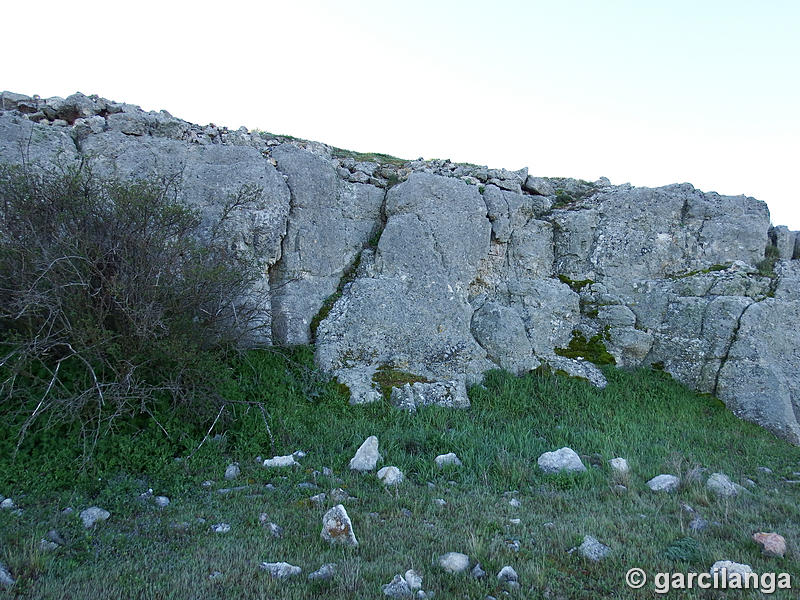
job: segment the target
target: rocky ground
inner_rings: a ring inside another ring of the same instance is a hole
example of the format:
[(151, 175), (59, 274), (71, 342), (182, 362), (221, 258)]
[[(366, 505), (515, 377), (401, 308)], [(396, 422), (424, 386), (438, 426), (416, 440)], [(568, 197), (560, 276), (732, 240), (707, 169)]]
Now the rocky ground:
[[(333, 386), (322, 400), (309, 401), (285, 372), (263, 394), (284, 396), (270, 405), (275, 452), (254, 456), (256, 448), (270, 449), (270, 437), (252, 421), (247, 452), (234, 428), (193, 438), (178, 458), (154, 431), (115, 441), (115, 454), (99, 453), (89, 475), (55, 477), (68, 453), (51, 440), (51, 459), (32, 454), (21, 463), (3, 463), (0, 539), (5, 594), (22, 598), (111, 597), (430, 598), (549, 598), (652, 597), (657, 572), (705, 572), (725, 566), (729, 571), (790, 573), (797, 589), (800, 524), (800, 451), (754, 426), (737, 420), (716, 400), (693, 394), (658, 371), (631, 373), (605, 367), (608, 386), (601, 391), (582, 381), (551, 375), (513, 376), (497, 372), (470, 392), (471, 408), (463, 410), (423, 407), (414, 413), (393, 408), (388, 402), (353, 408)], [(625, 573), (636, 566), (645, 570), (652, 582), (637, 591), (625, 586)], [(686, 597), (729, 597), (695, 590)], [(773, 597), (796, 597), (780, 589)]]

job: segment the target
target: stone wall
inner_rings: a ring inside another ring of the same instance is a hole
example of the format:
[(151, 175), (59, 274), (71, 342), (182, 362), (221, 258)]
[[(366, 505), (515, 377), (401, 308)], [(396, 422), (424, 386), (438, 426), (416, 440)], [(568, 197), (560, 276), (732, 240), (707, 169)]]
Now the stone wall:
[(658, 365), (693, 388), (718, 395), (738, 416), (758, 423), (784, 438), (800, 444), (800, 339), (797, 332), (800, 238), (785, 227), (770, 227), (767, 205), (752, 198), (700, 192), (687, 183), (652, 189), (529, 175), (526, 169), (513, 171), (439, 161), (404, 161), (381, 155), (361, 155), (316, 143), (263, 133), (189, 124), (168, 114), (82, 95), (45, 99), (4, 92), (0, 97), (0, 162), (66, 166), (87, 160), (99, 174), (138, 178), (163, 177), (177, 182), (182, 198), (203, 210), (210, 221), (244, 185), (260, 189), (260, 200), (240, 216), (230, 241), (264, 262), (264, 278), (259, 287), (271, 295), (260, 343), (299, 344), (315, 341), (317, 363), (350, 387), (352, 402), (368, 402), (380, 396), (376, 373), (386, 369), (415, 374), (414, 396), (420, 402), (464, 403), (466, 386), (498, 366), (520, 374), (545, 364), (603, 385), (602, 373), (583, 359), (563, 356), (563, 350), (580, 337), (601, 342), (620, 366)]

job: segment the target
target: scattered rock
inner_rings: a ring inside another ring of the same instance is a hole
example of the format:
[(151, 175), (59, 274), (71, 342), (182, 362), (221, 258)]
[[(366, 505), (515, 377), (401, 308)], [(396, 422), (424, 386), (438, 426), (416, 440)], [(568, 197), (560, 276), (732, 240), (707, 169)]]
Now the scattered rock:
[(578, 548), (578, 552), (584, 557), (592, 561), (597, 562), (606, 557), (611, 552), (611, 548), (601, 543), (593, 537), (589, 535), (585, 536), (582, 544)]
[(562, 471), (571, 472), (584, 472), (587, 470), (577, 453), (568, 447), (564, 447), (556, 451), (543, 453), (538, 459), (539, 468), (546, 473), (551, 474), (557, 473)]
[(477, 563), (471, 571), (471, 577), (478, 579), (484, 578), (487, 574), (485, 570), (483, 570), (480, 563)]
[(297, 484), (297, 487), (301, 489), (318, 489), (318, 487), (320, 487), (313, 483), (309, 482), (301, 482)]
[(660, 474), (653, 478), (647, 482), (648, 487), (653, 491), (660, 492), (672, 492), (678, 489), (680, 482), (679, 477), (669, 474)]
[[(246, 490), (251, 487), (248, 485), (244, 485), (242, 486), (238, 486), (230, 488), (221, 488), (217, 490), (217, 493), (221, 495), (226, 495), (235, 492)], [(266, 484), (269, 485), (271, 484)]]
[(350, 499), (351, 497), (346, 491), (341, 488), (336, 488), (330, 491), (330, 497), (331, 501), (337, 504), (342, 504), (346, 501)]
[(440, 455), (435, 458), (435, 464), (440, 468), (450, 465), (457, 466), (462, 466), (462, 463), (455, 453), (450, 453)]
[(740, 584), (748, 574), (753, 572), (750, 565), (738, 563), (730, 561), (717, 561), (711, 566), (710, 573), (712, 576), (718, 572), (726, 574), (726, 581), (730, 584), (732, 580), (738, 579)]
[(382, 586), (382, 590), (385, 596), (392, 598), (412, 598), (413, 593), (406, 580), (399, 574), (394, 576), (391, 582)]
[(517, 499), (516, 498), (512, 498), (509, 502), (509, 505), (515, 508), (517, 508), (521, 506), (521, 502)]
[(378, 440), (376, 436), (369, 436), (358, 449), (349, 464), (350, 470), (367, 471), (374, 469), (378, 461), (381, 457), (378, 451)]
[(422, 584), (423, 580), (422, 576), (412, 569), (410, 569), (405, 572), (404, 578), (408, 585), (411, 590), (415, 591), (422, 588)]
[(404, 476), (400, 469), (394, 466), (388, 466), (380, 469), (377, 473), (378, 478), (382, 480), (385, 485), (397, 485), (404, 481)]
[(510, 566), (506, 565), (498, 572), (497, 578), (501, 583), (512, 582), (518, 582), (518, 575), (514, 569)]
[(13, 498), (6, 498), (0, 502), (0, 508), (6, 510), (10, 510), (15, 508), (15, 504), (12, 499)]
[(224, 474), (225, 479), (232, 480), (236, 478), (240, 475), (241, 470), (238, 463), (233, 463), (228, 465)]
[(14, 585), (15, 581), (8, 570), (3, 563), (0, 562), (0, 585), (7, 587)]
[(460, 573), (466, 571), (469, 567), (469, 557), (463, 553), (453, 552), (448, 552), (448, 553), (441, 555), (438, 560), (439, 566), (447, 572), (450, 573)]
[(275, 523), (271, 522), (266, 525), (272, 536), (276, 538), (283, 538), (283, 528)]
[(231, 529), (231, 525), (226, 523), (219, 523), (211, 526), (210, 530), (216, 533), (228, 533)]
[(299, 575), (302, 571), (300, 567), (291, 565), (291, 564), (284, 562), (271, 563), (263, 562), (259, 565), (261, 569), (267, 571), (273, 579), (285, 580), (293, 576)]
[(519, 552), (521, 548), (521, 544), (520, 540), (516, 539), (512, 539), (510, 540), (506, 540), (506, 545), (509, 549), (510, 550), (514, 552)]
[(309, 574), (308, 577), (309, 580), (327, 580), (331, 579), (334, 575), (337, 567), (336, 563), (327, 563), (322, 565), (319, 569)]
[(738, 495), (740, 491), (746, 489), (741, 486), (734, 483), (723, 473), (713, 473), (708, 479), (706, 483), (707, 489), (718, 496), (723, 497), (734, 497)]
[(620, 475), (625, 475), (630, 472), (630, 468), (626, 459), (624, 458), (618, 457), (610, 460), (609, 464), (613, 472)]
[(313, 496), (308, 499), (313, 504), (320, 506), (324, 505), (328, 496), (324, 493), (320, 493)]
[(215, 570), (210, 573), (208, 577), (210, 578), (208, 579), (215, 580), (220, 578), (224, 576), (223, 575), (221, 571)]
[(156, 496), (154, 499), (155, 504), (162, 509), (170, 504), (170, 500), (168, 497), (164, 496)]
[(201, 487), (205, 488), (206, 489), (210, 489), (214, 484), (214, 482), (210, 480), (207, 480), (201, 483)]
[(756, 469), (760, 472), (768, 474), (772, 474), (773, 473), (772, 469), (762, 466), (760, 466)]
[(709, 525), (708, 521), (699, 516), (695, 516), (689, 523), (688, 526), (691, 531), (696, 533), (707, 529)]
[(439, 506), (443, 506), (442, 507), (447, 505), (447, 503), (444, 499), (440, 498), (436, 498), (435, 500), (434, 498), (434, 503)]
[(41, 539), (39, 546), (40, 550), (45, 551), (51, 551), (55, 550), (60, 547), (58, 544), (49, 540), (45, 539)]
[(46, 535), (46, 539), (57, 544), (62, 546), (66, 545), (66, 541), (64, 539), (57, 530), (51, 528)]
[(96, 522), (107, 520), (110, 516), (110, 512), (98, 507), (91, 507), (84, 510), (80, 513), (80, 517), (82, 520), (85, 528), (90, 528), (94, 526)]
[(762, 555), (773, 557), (784, 557), (786, 550), (786, 543), (784, 538), (775, 532), (769, 533), (760, 532), (753, 534), (752, 538), (754, 541), (762, 546)]
[(295, 459), (294, 455), (286, 455), (282, 456), (276, 456), (270, 459), (266, 459), (263, 464), (263, 466), (269, 468), (273, 468), (292, 467), (299, 464)]
[(509, 523), (514, 525), (518, 525), (521, 523), (521, 519), (517, 518), (511, 518), (510, 520), (509, 518)]
[(620, 494), (624, 493), (628, 491), (628, 488), (624, 485), (620, 484), (616, 484), (615, 486), (614, 484), (614, 491)]
[(352, 547), (358, 547), (358, 542), (354, 533), (351, 521), (343, 505), (339, 504), (327, 511), (323, 517), (323, 525), (321, 533), (322, 538), (332, 544), (339, 544)]

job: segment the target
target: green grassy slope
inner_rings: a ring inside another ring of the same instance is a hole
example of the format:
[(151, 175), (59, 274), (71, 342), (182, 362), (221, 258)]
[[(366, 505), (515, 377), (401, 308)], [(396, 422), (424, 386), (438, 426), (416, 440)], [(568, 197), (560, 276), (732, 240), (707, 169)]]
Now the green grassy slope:
[[(0, 510), (0, 559), (17, 579), (10, 598), (379, 598), (393, 575), (414, 567), (438, 598), (482, 598), (503, 593), (494, 576), (504, 564), (512, 565), (520, 575), (519, 598), (653, 598), (652, 584), (636, 592), (625, 588), (624, 573), (635, 565), (648, 571), (706, 571), (714, 561), (724, 559), (748, 563), (757, 571), (790, 571), (799, 587), (800, 485), (790, 482), (800, 478), (800, 451), (752, 424), (737, 420), (716, 398), (694, 394), (659, 371), (604, 369), (610, 385), (602, 392), (581, 381), (540, 374), (517, 378), (502, 372), (489, 372), (483, 385), (470, 389), (471, 410), (459, 411), (430, 407), (410, 416), (382, 403), (351, 407), (336, 385), (312, 375), (310, 348), (298, 348), (285, 353), (258, 351), (230, 366), (226, 399), (264, 403), (265, 411), (241, 403), (225, 412), (200, 448), (211, 421), (192, 431), (178, 415), (158, 415), (159, 425), (149, 421), (119, 423), (117, 433), (102, 440), (86, 463), (77, 430), (32, 431), (14, 459), (11, 427), (0, 441), (0, 494), (12, 497), (23, 514)], [(752, 492), (733, 499), (716, 499), (699, 483), (685, 483), (675, 494), (654, 494), (644, 483), (661, 472), (685, 476), (696, 466), (723, 472), (736, 481), (755, 480)], [(344, 502), (361, 545), (356, 549), (331, 548), (320, 539), (321, 516), (333, 503), (315, 506), (309, 496), (342, 486), (354, 498)], [(373, 474), (350, 473), (347, 462), (368, 435), (377, 435), (384, 465), (397, 465), (407, 478), (397, 489), (385, 489)], [(535, 464), (539, 454), (565, 446), (576, 449), (589, 469), (587, 474), (544, 476)], [(448, 550), (466, 553), (490, 574), (484, 581), (445, 573), (431, 563)], [(750, 537), (756, 531), (778, 531), (790, 542), (786, 559), (765, 558)], [(612, 548), (612, 554), (597, 565), (568, 552), (589, 534)], [(303, 567), (303, 575), (288, 582), (272, 582), (258, 563), (284, 561)], [(269, 470), (255, 464), (255, 457), (286, 454), (305, 450), (299, 469)], [(87, 532), (76, 514), (92, 504), (108, 509), (113, 516)], [(688, 503), (713, 525), (701, 533), (691, 534), (681, 502)], [(39, 541), (51, 527), (61, 532), (68, 545), (51, 552), (39, 550)], [(307, 582), (306, 575), (328, 561), (340, 566), (332, 582)], [(606, 461), (617, 456), (627, 457), (633, 472), (622, 481), (612, 475)], [(436, 455), (455, 451), (464, 467), (438, 470), (432, 461)], [(697, 542), (686, 556), (677, 559), (666, 548), (690, 534)], [(137, 497), (149, 488), (173, 501), (163, 510)], [(285, 529), (283, 538), (275, 538), (258, 522), (261, 512)], [(230, 461), (239, 461), (243, 472), (234, 482), (224, 481), (223, 472)], [(232, 524), (228, 534), (211, 534), (209, 525), (220, 522)], [(221, 495), (218, 488), (248, 485), (245, 489)], [(722, 597), (694, 591), (683, 597)], [(297, 487), (301, 482), (317, 483), (318, 490)], [(333, 477), (321, 475), (324, 466), (333, 469)], [(210, 490), (200, 485), (206, 479), (215, 481)]]

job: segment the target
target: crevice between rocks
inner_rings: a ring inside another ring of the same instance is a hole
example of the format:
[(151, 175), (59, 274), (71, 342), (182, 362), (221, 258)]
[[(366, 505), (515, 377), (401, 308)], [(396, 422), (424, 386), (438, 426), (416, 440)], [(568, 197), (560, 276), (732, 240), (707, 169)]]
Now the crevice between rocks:
[(738, 334), (741, 326), (741, 322), (744, 315), (752, 306), (758, 303), (758, 301), (754, 301), (747, 305), (741, 312), (737, 319), (724, 353), (720, 360), (720, 364), (717, 370), (712, 391), (713, 396), (718, 397), (718, 390), (721, 373), (729, 358), (730, 351), (738, 339)]

